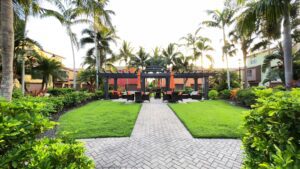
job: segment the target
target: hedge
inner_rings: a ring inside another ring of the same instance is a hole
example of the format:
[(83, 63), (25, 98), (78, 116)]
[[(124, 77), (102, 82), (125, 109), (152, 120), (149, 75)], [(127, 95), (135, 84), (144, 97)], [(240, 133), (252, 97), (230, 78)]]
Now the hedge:
[(264, 90), (256, 90), (257, 103), (253, 105), (253, 109), (249, 111), (245, 117), (245, 122), (244, 127), (246, 130), (246, 134), (242, 140), (245, 152), (244, 167), (249, 169), (256, 168), (267, 168), (273, 169), (278, 168), (295, 169), (300, 167), (300, 89), (295, 89), (290, 92), (282, 91), (275, 91), (271, 89)]
[[(84, 153), (84, 146), (79, 142), (64, 138), (60, 138), (52, 139), (44, 138), (37, 140), (38, 137), (46, 131), (53, 128), (57, 123), (49, 120), (49, 115), (60, 111), (67, 107), (73, 106), (95, 98), (97, 98), (95, 94), (84, 92), (71, 92), (57, 97), (18, 97), (11, 102), (0, 101), (0, 164), (1, 168), (7, 168), (11, 169), (16, 168), (45, 168), (49, 169), (64, 168), (81, 168), (85, 169), (94, 168), (94, 164)], [(97, 97), (101, 94), (100, 92)]]

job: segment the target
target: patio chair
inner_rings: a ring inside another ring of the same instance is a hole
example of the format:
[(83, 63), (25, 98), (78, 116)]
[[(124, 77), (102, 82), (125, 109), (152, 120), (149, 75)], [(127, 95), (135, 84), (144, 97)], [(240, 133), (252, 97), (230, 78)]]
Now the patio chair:
[(171, 95), (166, 92), (163, 92), (163, 101), (167, 100), (168, 102), (171, 98)]
[(202, 98), (202, 93), (201, 93), (198, 91), (194, 91), (190, 94), (192, 99), (197, 100), (201, 100)]
[(148, 92), (142, 94), (142, 99), (143, 101), (148, 100), (150, 103), (150, 93)]
[(135, 102), (138, 103), (142, 103), (143, 102), (142, 93), (140, 92), (135, 92), (134, 98), (135, 96)]
[(112, 99), (119, 99), (120, 97), (120, 93), (118, 91), (114, 91), (109, 93), (109, 98)]
[(171, 97), (169, 101), (171, 103), (175, 103), (179, 101), (180, 99), (182, 102), (182, 97), (181, 99), (178, 92), (172, 92)]
[(126, 95), (127, 101), (131, 100), (129, 101), (134, 101), (134, 94), (129, 92), (127, 92), (127, 97)]
[(157, 89), (155, 93), (154, 99), (155, 98), (156, 99), (161, 99), (161, 89)]

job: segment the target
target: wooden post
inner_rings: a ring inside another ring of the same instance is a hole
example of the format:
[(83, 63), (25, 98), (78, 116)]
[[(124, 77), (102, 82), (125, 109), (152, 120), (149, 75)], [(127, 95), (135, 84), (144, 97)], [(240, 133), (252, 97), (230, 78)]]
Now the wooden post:
[(108, 85), (109, 81), (109, 78), (107, 77), (103, 80), (105, 80), (104, 84), (105, 98), (105, 99), (109, 99), (109, 92), (108, 94), (109, 90), (108, 92), (109, 88), (109, 83)]
[(118, 87), (117, 83), (118, 79), (116, 78), (114, 78), (114, 91), (117, 91)]
[(194, 91), (198, 91), (198, 78), (194, 78)]
[(166, 91), (169, 91), (170, 87), (170, 77), (166, 77)]
[(146, 86), (145, 82), (145, 78), (142, 78), (141, 89), (142, 92), (145, 92), (146, 91), (145, 84)]
[(204, 79), (204, 97), (207, 101), (208, 98), (209, 86), (208, 76), (205, 76)]

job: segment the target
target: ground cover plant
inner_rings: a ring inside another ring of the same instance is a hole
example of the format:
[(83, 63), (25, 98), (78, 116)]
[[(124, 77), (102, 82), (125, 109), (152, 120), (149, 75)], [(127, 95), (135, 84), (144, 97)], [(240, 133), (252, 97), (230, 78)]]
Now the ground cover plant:
[(226, 101), (220, 100), (208, 100), (208, 101), (188, 103), (188, 104), (179, 103), (175, 104), (169, 104), (169, 105), (179, 118), (184, 124), (193, 136), (197, 138), (237, 138), (242, 136), (245, 131), (241, 128), (243, 116), (243, 112), (247, 110), (247, 109), (232, 105)]
[(141, 105), (134, 103), (130, 104), (108, 101), (95, 101), (79, 108), (70, 111), (64, 114), (59, 120), (60, 125), (59, 128), (59, 133), (68, 132), (70, 137), (77, 138), (83, 138), (106, 137), (121, 137), (130, 136), (139, 112)]

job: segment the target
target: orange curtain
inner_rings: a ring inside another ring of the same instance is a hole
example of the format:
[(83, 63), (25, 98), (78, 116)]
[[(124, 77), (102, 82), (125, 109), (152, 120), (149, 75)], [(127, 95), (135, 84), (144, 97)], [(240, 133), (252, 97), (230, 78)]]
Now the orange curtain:
[(170, 89), (173, 89), (174, 91), (175, 88), (174, 75), (173, 71), (172, 73), (171, 71), (170, 80)]
[(138, 71), (137, 78), (138, 82), (137, 83), (137, 89), (141, 89), (141, 75), (140, 71)]

